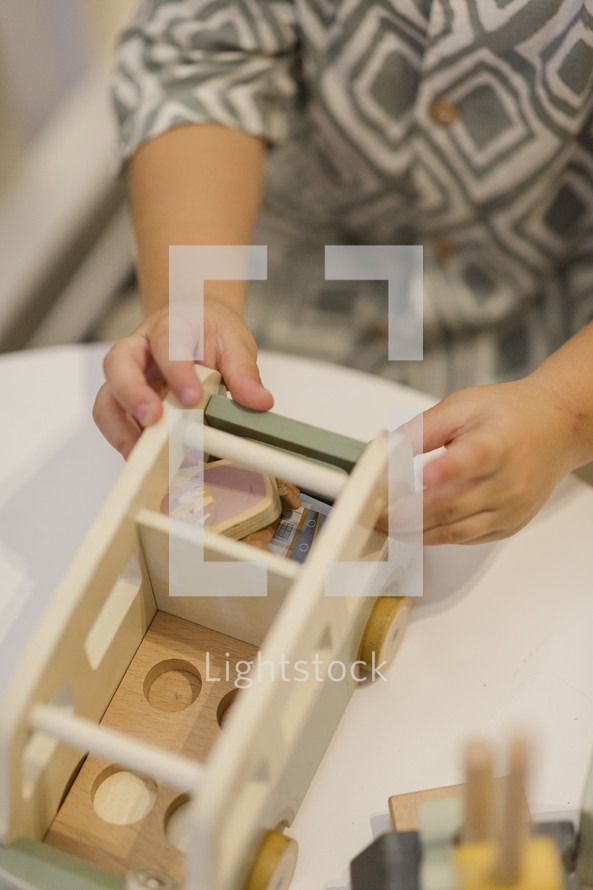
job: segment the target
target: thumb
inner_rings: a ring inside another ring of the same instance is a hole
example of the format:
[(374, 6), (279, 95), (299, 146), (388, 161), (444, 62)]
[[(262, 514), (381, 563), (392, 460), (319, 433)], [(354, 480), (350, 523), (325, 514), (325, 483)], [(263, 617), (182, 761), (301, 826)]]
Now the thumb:
[(460, 406), (453, 398), (447, 397), (433, 407), (424, 412), (422, 416), (422, 450), (425, 454), (448, 444), (457, 436), (465, 421), (465, 417), (461, 413)]
[(247, 408), (262, 411), (268, 410), (273, 407), (274, 399), (271, 393), (263, 386), (254, 352), (242, 340), (237, 339), (229, 345), (220, 358), (219, 368), (228, 390), (235, 401)]
[(440, 448), (447, 448), (446, 452), (425, 464), (423, 474), (424, 485), (428, 487), (432, 485), (478, 474), (483, 470), (484, 436), (488, 434), (476, 422), (476, 402), (469, 390), (465, 390), (447, 397), (424, 414), (423, 433), (423, 449), (425, 454)]

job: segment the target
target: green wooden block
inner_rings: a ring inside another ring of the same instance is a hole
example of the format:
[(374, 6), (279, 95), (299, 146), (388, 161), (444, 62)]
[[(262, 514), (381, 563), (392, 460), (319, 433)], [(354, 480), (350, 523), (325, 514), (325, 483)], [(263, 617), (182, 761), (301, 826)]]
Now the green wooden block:
[(37, 841), (23, 838), (7, 846), (0, 845), (0, 880), (5, 877), (8, 882), (12, 876), (40, 890), (125, 890), (125, 878), (107, 872)]
[(420, 871), (420, 885), (423, 890), (456, 890), (457, 879), (452, 854), (454, 842), (463, 818), (463, 800), (460, 796), (423, 802), (419, 809), (421, 858)]
[(431, 800), (424, 800), (419, 807), (419, 816), (421, 844), (423, 849), (432, 845), (447, 844), (452, 844), (463, 823), (464, 811), (464, 799), (461, 795)]
[(458, 886), (457, 877), (452, 855), (452, 847), (434, 849), (421, 860), (419, 885), (423, 890), (457, 890)]
[(211, 397), (204, 412), (205, 422), (212, 427), (237, 435), (267, 444), (274, 447), (337, 467), (350, 472), (366, 448), (366, 443), (275, 414), (268, 412), (260, 412), (247, 409), (224, 397), (215, 395)]

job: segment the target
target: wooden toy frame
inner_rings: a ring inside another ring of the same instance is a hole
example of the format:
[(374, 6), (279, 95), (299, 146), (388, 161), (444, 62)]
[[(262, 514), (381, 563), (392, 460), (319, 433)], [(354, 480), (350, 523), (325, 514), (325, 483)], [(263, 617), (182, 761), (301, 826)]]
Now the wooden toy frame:
[[(410, 447), (404, 437), (381, 434), (366, 448), (349, 475), (212, 427), (198, 428), (195, 412), (176, 409), (171, 402), (159, 424), (146, 430), (77, 554), (14, 671), (0, 704), (0, 841), (6, 845), (22, 837), (42, 840), (84, 755), (90, 752), (191, 795), (190, 838), (184, 887), (194, 890), (240, 890), (273, 886), (257, 873), (260, 848), (270, 846), (268, 832), (288, 826), (294, 817), (357, 681), (348, 673), (342, 682), (319, 682), (312, 676), (303, 683), (259, 682), (242, 692), (206, 765), (97, 725), (158, 610), (262, 648), (262, 659), (279, 665), (283, 659), (309, 662), (315, 653), (350, 664), (373, 651), (381, 660), (405, 630), (409, 604), (406, 597), (375, 599), (385, 581), (386, 538), (374, 525), (385, 504), (389, 466), (409, 482), (413, 477)], [(206, 451), (269, 471), (336, 501), (317, 542), (304, 566), (233, 540), (198, 530), (159, 514), (159, 504), (185, 449), (204, 435)], [(193, 597), (187, 589), (169, 590), (169, 538), (176, 540), (186, 566), (196, 562), (254, 563), (267, 569), (267, 596)], [(349, 596), (325, 595), (327, 565), (346, 561), (372, 564), (348, 590)], [(273, 887), (288, 887), (296, 852), (267, 852), (272, 875), (275, 859), (284, 859)], [(218, 388), (219, 374), (197, 367), (204, 388), (203, 409)], [(125, 570), (131, 556), (136, 553), (142, 578), (131, 579)]]

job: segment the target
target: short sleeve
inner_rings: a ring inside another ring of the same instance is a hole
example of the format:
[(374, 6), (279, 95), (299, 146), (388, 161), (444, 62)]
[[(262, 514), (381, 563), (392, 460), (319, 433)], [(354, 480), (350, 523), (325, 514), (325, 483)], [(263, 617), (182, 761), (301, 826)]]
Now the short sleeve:
[(118, 123), (118, 158), (121, 163), (127, 160), (143, 142), (173, 127), (187, 123), (216, 122), (259, 136), (271, 144), (281, 142), (287, 135), (289, 107), (298, 90), (299, 50), (292, 0), (144, 0), (130, 26), (123, 32), (119, 41), (112, 81), (112, 96)]

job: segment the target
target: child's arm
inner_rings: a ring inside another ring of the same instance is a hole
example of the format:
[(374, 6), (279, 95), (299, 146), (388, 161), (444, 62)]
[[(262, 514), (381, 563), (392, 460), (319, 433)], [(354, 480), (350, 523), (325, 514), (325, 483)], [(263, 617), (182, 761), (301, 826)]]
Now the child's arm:
[[(261, 196), (264, 141), (251, 135), (216, 124), (204, 123), (177, 127), (144, 144), (130, 161), (129, 178), (133, 219), (137, 245), (139, 278), (146, 319), (130, 336), (115, 343), (104, 362), (106, 381), (97, 395), (93, 416), (102, 433), (126, 458), (144, 427), (153, 423), (162, 415), (161, 392), (168, 387), (188, 406), (200, 400), (200, 389), (190, 361), (169, 362), (168, 288), (169, 245), (249, 244)], [(274, 404), (271, 394), (262, 387), (256, 362), (257, 350), (253, 337), (243, 321), (245, 298), (243, 282), (225, 281), (206, 288), (204, 303), (204, 364), (220, 371), (234, 399), (249, 407), (266, 410)]]
[[(448, 397), (423, 415), (423, 445), (424, 453), (444, 445), (448, 452), (427, 466), (424, 473), (424, 544), (481, 543), (508, 537), (528, 523), (543, 505), (557, 484), (566, 474), (593, 459), (593, 326), (592, 322), (525, 378), (515, 382), (466, 389)], [(393, 510), (392, 521), (398, 521)]]

